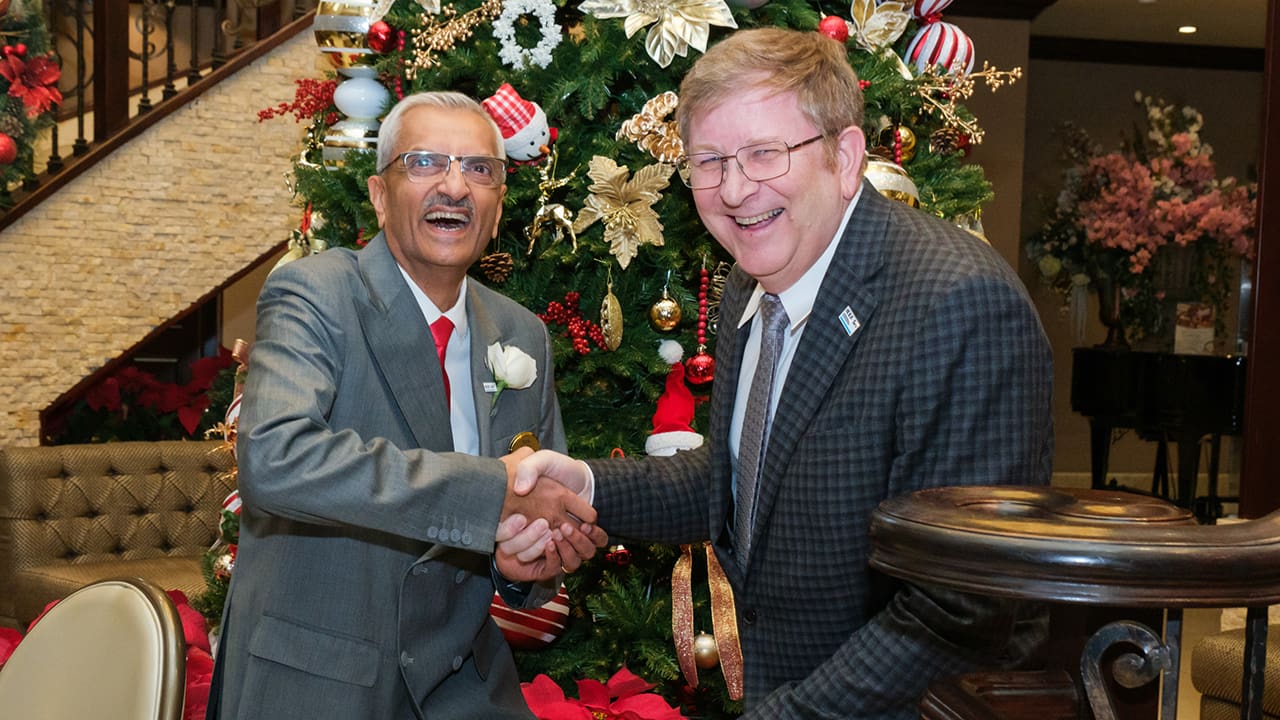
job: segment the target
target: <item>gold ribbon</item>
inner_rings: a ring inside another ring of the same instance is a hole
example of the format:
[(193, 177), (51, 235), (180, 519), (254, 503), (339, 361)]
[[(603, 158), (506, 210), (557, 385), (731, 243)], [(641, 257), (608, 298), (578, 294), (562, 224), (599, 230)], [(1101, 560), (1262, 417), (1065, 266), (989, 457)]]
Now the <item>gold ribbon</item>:
[[(711, 545), (705, 542), (713, 628), (721, 669), (724, 675), (729, 696), (736, 701), (743, 697), (743, 659), (736, 622), (736, 611), (732, 589)], [(699, 687), (693, 648), (692, 545), (681, 545), (681, 555), (672, 571), (672, 629), (679, 665), (686, 680), (691, 687)]]

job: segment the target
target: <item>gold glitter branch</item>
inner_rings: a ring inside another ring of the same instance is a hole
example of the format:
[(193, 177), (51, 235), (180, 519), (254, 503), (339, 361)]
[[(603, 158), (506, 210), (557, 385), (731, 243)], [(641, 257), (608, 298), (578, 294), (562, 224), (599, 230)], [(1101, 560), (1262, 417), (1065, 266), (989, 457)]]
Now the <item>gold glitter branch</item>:
[(407, 77), (412, 80), (420, 70), (428, 70), (441, 64), (438, 55), (452, 50), (457, 44), (468, 39), (480, 24), (491, 21), (500, 15), (502, 10), (502, 0), (486, 0), (481, 6), (458, 16), (456, 7), (451, 5), (441, 9), (440, 17), (436, 17), (427, 12), (419, 13), (419, 26), (412, 31), (413, 58), (406, 70)]
[(1022, 77), (1022, 68), (1016, 67), (1010, 71), (1000, 71), (984, 61), (982, 70), (974, 73), (952, 75), (939, 71), (937, 66), (928, 67), (918, 78), (915, 92), (925, 103), (924, 112), (928, 114), (936, 112), (945, 126), (967, 134), (972, 144), (981, 144), (984, 133), (975, 120), (967, 120), (959, 116), (956, 106), (973, 95), (976, 80), (983, 80), (991, 92), (995, 91), (1007, 84), (1012, 84)]

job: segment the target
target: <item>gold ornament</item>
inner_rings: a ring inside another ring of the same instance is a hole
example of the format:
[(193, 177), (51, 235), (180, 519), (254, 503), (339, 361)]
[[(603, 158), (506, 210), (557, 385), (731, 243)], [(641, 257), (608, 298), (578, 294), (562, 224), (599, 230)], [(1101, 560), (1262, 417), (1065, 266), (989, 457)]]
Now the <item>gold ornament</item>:
[(693, 652), (696, 666), (701, 669), (710, 669), (716, 667), (719, 663), (719, 651), (714, 635), (703, 632), (696, 635), (693, 642)]
[(664, 287), (663, 297), (650, 308), (650, 321), (656, 329), (663, 332), (668, 332), (676, 328), (682, 317), (682, 312), (679, 304), (669, 297)]
[(673, 91), (666, 91), (647, 101), (640, 112), (623, 123), (614, 139), (629, 139), (660, 162), (674, 163), (684, 155), (682, 142), (675, 120), (665, 120), (678, 106), (678, 96)]
[(569, 183), (576, 175), (576, 169), (560, 180), (554, 177), (558, 158), (558, 151), (553, 147), (547, 150), (547, 161), (539, 166), (539, 206), (531, 223), (523, 232), (529, 242), (527, 254), (532, 254), (535, 243), (542, 235), (546, 226), (550, 225), (553, 229), (553, 243), (561, 241), (566, 231), (570, 235), (573, 253), (577, 251), (576, 236), (573, 221), (573, 212), (562, 204), (549, 202), (551, 193)]
[(663, 229), (658, 216), (651, 206), (662, 198), (660, 191), (667, 187), (674, 169), (672, 165), (659, 163), (641, 168), (629, 180), (630, 170), (625, 166), (618, 166), (612, 159), (595, 155), (590, 162), (587, 174), (594, 182), (588, 189), (591, 194), (586, 200), (573, 227), (575, 232), (581, 232), (597, 220), (602, 220), (605, 226), (604, 238), (624, 271), (636, 255), (640, 245), (649, 244), (660, 246), (664, 244)]
[(854, 0), (851, 5), (851, 33), (857, 44), (868, 52), (877, 53), (881, 49), (892, 45), (903, 33), (911, 18), (910, 10), (906, 9), (912, 4), (890, 0), (877, 3), (877, 0)]
[(916, 138), (914, 132), (909, 128), (903, 125), (890, 125), (881, 131), (878, 139), (879, 143), (875, 153), (883, 153), (891, 157), (895, 152), (895, 148), (901, 153), (901, 162), (906, 163), (914, 157)]
[(509, 252), (494, 252), (483, 256), (480, 261), (481, 271), (487, 279), (496, 284), (502, 284), (508, 280), (513, 270), (513, 259)]
[(711, 25), (733, 28), (737, 27), (728, 5), (722, 0), (586, 0), (579, 5), (581, 10), (602, 19), (625, 17), (624, 27), (627, 37), (631, 37), (642, 28), (653, 24), (646, 37), (645, 46), (650, 57), (665, 69), (676, 56), (686, 57), (690, 45), (701, 52), (705, 52)]
[(919, 197), (917, 188), (907, 172), (900, 166), (892, 162), (872, 158), (868, 161), (865, 176), (868, 181), (884, 196), (907, 204), (913, 207), (919, 207)]
[(600, 325), (603, 332), (606, 347), (612, 352), (620, 346), (623, 333), (623, 318), (620, 303), (612, 291), (612, 285), (610, 280), (607, 292), (602, 301), (600, 315)]
[(976, 79), (982, 79), (992, 93), (1006, 84), (1012, 84), (1023, 75), (1021, 68), (1017, 67), (1010, 71), (1000, 71), (984, 61), (983, 68), (980, 72), (954, 75), (939, 71), (939, 66), (931, 66), (920, 74), (914, 86), (914, 91), (924, 102), (923, 109), (926, 114), (936, 113), (945, 127), (951, 128), (967, 136), (972, 144), (981, 144), (984, 133), (975, 119), (961, 117), (958, 111), (958, 105), (972, 96)]
[(439, 19), (429, 12), (419, 13), (418, 24), (412, 33), (413, 58), (405, 69), (406, 77), (412, 81), (420, 70), (428, 70), (440, 64), (438, 55), (452, 50), (458, 43), (467, 40), (480, 24), (491, 21), (501, 14), (502, 0), (485, 0), (480, 6), (459, 16), (455, 6), (451, 5), (438, 10)]

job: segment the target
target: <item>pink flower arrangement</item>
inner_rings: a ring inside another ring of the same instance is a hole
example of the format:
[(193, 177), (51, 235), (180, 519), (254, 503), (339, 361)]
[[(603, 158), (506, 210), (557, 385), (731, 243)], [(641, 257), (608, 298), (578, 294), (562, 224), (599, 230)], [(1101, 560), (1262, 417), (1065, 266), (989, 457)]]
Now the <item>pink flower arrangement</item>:
[(1122, 316), (1132, 334), (1139, 338), (1160, 333), (1173, 317), (1166, 306), (1170, 288), (1162, 286), (1162, 274), (1153, 269), (1175, 248), (1186, 248), (1189, 276), (1176, 299), (1214, 306), (1219, 323), (1231, 272), (1229, 258), (1255, 258), (1256, 189), (1228, 177), (1219, 179), (1210, 147), (1198, 137), (1204, 120), (1196, 109), (1176, 106), (1138, 93), (1134, 99), (1145, 107), (1148, 130), (1117, 151), (1102, 153), (1080, 129), (1068, 128), (1067, 154), (1074, 164), (1064, 172), (1064, 187), (1047, 223), (1027, 242), (1028, 253), (1047, 282), (1077, 303), (1080, 289), (1106, 281), (1120, 287)]

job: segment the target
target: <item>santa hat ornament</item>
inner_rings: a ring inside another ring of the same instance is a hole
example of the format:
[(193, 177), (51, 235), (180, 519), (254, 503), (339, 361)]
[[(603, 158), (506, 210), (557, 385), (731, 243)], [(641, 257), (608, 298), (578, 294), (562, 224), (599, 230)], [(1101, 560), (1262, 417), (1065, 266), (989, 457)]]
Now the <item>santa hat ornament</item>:
[(690, 450), (703, 445), (703, 436), (693, 431), (691, 426), (694, 416), (694, 397), (684, 381), (685, 368), (682, 362), (683, 350), (677, 341), (664, 339), (659, 347), (659, 355), (671, 366), (667, 377), (663, 394), (659, 397), (653, 420), (653, 432), (645, 441), (645, 453), (651, 456), (670, 456), (681, 450)]
[(538, 160), (545, 154), (552, 137), (546, 116), (542, 108), (537, 104), (522, 98), (509, 83), (503, 83), (492, 96), (482, 100), (482, 104), (500, 129), (506, 154), (512, 160), (526, 163)]

